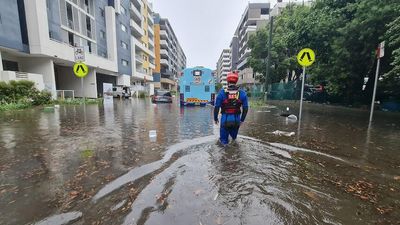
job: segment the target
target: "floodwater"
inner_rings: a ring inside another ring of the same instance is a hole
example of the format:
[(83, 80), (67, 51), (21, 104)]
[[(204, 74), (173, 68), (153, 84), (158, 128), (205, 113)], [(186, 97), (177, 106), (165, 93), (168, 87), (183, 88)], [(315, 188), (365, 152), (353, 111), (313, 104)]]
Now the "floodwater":
[[(239, 140), (225, 149), (216, 144), (219, 129), (212, 124), (212, 108), (181, 108), (175, 104), (152, 104), (147, 100), (115, 100), (112, 104), (79, 106), (62, 106), (53, 112), (45, 112), (40, 108), (0, 114), (0, 224), (151, 224), (197, 225), (218, 224), (400, 224), (400, 115), (391, 113), (375, 113), (376, 120), (368, 127), (368, 111), (339, 108), (321, 105), (305, 105), (299, 131), (299, 122), (278, 115), (286, 109), (286, 104), (275, 104), (251, 109), (248, 118), (241, 128)], [(157, 138), (149, 138), (150, 130), (156, 130)], [(297, 114), (296, 106), (289, 104), (292, 112)]]

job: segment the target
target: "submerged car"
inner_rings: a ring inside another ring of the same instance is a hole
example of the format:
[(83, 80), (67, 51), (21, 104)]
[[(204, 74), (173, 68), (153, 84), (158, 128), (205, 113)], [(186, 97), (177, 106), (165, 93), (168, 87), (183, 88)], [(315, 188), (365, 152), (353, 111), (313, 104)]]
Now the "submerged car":
[(172, 103), (173, 99), (171, 92), (167, 91), (156, 90), (152, 98), (152, 102), (155, 103), (159, 102), (164, 103)]

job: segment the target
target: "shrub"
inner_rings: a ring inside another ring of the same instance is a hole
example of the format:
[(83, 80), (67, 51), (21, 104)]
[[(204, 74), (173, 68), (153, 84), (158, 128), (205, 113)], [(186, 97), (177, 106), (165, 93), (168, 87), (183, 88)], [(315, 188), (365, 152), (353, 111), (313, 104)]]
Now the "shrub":
[(12, 80), (14, 81), (6, 82), (0, 82), (0, 100), (1, 102), (12, 103), (16, 103), (20, 101), (22, 99), (31, 98), (37, 93), (37, 89), (34, 86), (34, 82), (26, 80), (16, 81)]
[(33, 102), (33, 105), (43, 105), (48, 104), (50, 103), (52, 98), (52, 94), (51, 93), (47, 91), (43, 91), (39, 92), (40, 91), (35, 91), (35, 92), (32, 97)]

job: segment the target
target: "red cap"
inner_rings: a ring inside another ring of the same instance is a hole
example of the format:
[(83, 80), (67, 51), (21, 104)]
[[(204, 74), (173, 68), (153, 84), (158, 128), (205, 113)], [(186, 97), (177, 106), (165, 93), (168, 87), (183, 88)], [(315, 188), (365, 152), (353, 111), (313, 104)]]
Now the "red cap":
[(227, 82), (230, 83), (237, 83), (239, 78), (238, 73), (237, 71), (233, 71), (233, 72), (228, 73), (227, 78)]

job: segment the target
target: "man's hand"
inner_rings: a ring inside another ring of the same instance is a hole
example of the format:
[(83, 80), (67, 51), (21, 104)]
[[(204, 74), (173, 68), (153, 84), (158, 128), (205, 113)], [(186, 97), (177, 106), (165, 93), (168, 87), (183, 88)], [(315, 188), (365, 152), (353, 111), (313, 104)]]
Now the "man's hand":
[(218, 125), (220, 123), (218, 122), (220, 121), (216, 120), (214, 121), (215, 125)]

